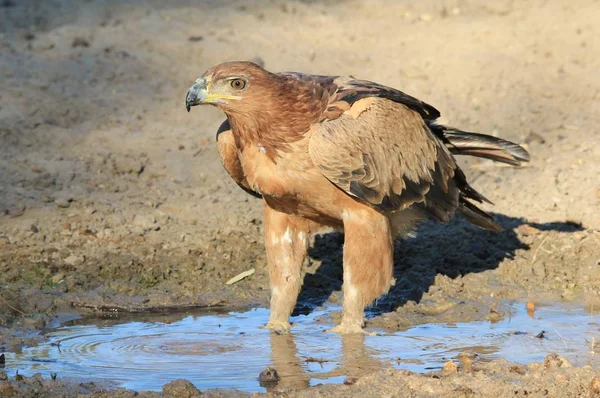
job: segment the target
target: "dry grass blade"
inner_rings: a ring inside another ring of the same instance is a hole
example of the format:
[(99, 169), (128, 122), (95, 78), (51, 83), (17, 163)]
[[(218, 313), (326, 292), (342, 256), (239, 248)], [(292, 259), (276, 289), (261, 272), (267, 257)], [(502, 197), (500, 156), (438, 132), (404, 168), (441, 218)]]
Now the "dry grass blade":
[(243, 272), (237, 275), (230, 279), (224, 284), (229, 285), (230, 285), (238, 282), (250, 276), (255, 273), (255, 269), (253, 268), (251, 269)]
[(546, 235), (546, 236), (538, 246), (536, 249), (532, 258), (531, 264), (532, 266), (535, 262), (537, 257), (537, 255), (540, 249), (544, 244), (549, 237), (549, 235)]
[(27, 316), (27, 314), (11, 305), (5, 298), (0, 295), (0, 300), (2, 300), (8, 307), (14, 311), (19, 313), (24, 316)]
[(557, 330), (553, 328), (554, 332), (558, 335), (563, 342), (565, 346), (566, 349), (568, 349), (568, 346), (566, 341), (562, 336)]

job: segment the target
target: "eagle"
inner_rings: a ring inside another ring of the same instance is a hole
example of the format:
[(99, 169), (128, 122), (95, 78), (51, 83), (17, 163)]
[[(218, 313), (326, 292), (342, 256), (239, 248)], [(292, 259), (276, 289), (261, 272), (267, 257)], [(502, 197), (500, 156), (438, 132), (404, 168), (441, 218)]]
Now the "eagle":
[(377, 83), (352, 77), (315, 75), (293, 72), (273, 73), (251, 62), (226, 62), (210, 68), (187, 91), (185, 102), (187, 110), (196, 105), (213, 105), (223, 111), (227, 118), (217, 130), (217, 146), (224, 167), (237, 184), (248, 193), (261, 199), (264, 205), (264, 236), (271, 289), (270, 316), (266, 327), (279, 333), (290, 332), (289, 318), (295, 306), (301, 286), (301, 268), (307, 253), (310, 237), (327, 227), (344, 231), (343, 262), (343, 300), (342, 321), (330, 331), (341, 333), (363, 333), (365, 307), (387, 292), (393, 283), (393, 241), (396, 236), (411, 233), (419, 222), (429, 217), (447, 223), (457, 210), (472, 223), (487, 230), (501, 230), (491, 215), (478, 208), (476, 203), (491, 202), (469, 185), (465, 175), (456, 162), (455, 155), (470, 155), (518, 166), (530, 159), (527, 151), (515, 143), (491, 136), (463, 131), (436, 123), (441, 114), (432, 106), (400, 91)]

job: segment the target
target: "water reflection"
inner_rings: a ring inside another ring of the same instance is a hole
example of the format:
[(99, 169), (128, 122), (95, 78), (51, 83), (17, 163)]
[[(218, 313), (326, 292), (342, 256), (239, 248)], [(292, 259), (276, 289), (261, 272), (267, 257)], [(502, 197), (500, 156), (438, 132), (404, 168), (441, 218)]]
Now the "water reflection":
[(312, 384), (320, 382), (330, 382), (333, 378), (351, 379), (373, 373), (391, 365), (390, 360), (383, 360), (377, 357), (378, 352), (365, 345), (366, 335), (347, 335), (341, 336), (341, 354), (337, 360), (326, 357), (311, 357), (301, 356), (296, 345), (294, 335), (280, 335), (272, 334), (270, 338), (271, 354), (272, 365), (278, 370), (281, 379), (276, 388), (305, 388)]

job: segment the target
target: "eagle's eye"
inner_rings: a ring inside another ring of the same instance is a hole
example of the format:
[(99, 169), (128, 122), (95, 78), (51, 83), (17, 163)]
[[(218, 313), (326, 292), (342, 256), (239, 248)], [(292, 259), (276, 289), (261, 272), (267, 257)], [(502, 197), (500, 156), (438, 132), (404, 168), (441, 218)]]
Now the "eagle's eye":
[(245, 88), (246, 84), (246, 82), (242, 79), (235, 79), (231, 81), (231, 87), (235, 89), (236, 90), (241, 90)]

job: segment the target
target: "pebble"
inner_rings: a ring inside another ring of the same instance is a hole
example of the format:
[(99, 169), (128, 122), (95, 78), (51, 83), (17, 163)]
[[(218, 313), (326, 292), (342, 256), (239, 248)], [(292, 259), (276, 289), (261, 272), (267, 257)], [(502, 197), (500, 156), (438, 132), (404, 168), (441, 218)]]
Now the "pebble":
[(158, 228), (158, 225), (156, 223), (156, 219), (153, 215), (149, 214), (145, 214), (147, 215), (135, 215), (133, 221), (133, 225), (147, 230), (153, 230)]
[(544, 366), (546, 369), (561, 368), (569, 368), (574, 366), (566, 359), (562, 357), (555, 353), (554, 353), (545, 357), (544, 362)]
[(72, 43), (72, 47), (74, 48), (79, 47), (89, 47), (90, 45), (89, 41), (84, 38), (80, 37), (75, 37)]
[(55, 204), (60, 208), (69, 208), (71, 204), (72, 200), (73, 199), (68, 198), (68, 199), (63, 198), (59, 198), (55, 200)]
[(267, 366), (267, 367), (264, 371), (259, 374), (259, 382), (263, 387), (263, 384), (276, 384), (280, 379), (280, 377), (275, 369), (269, 366)]
[[(60, 273), (55, 274), (51, 279), (51, 283), (56, 285), (57, 284), (61, 282), (64, 278), (65, 277), (64, 273), (58, 272)], [(66, 260), (65, 261), (66, 263)]]
[(457, 358), (461, 362), (462, 368), (466, 371), (472, 371), (473, 366), (473, 362), (476, 357), (476, 354), (467, 352), (464, 352), (459, 354)]
[(458, 366), (451, 361), (448, 361), (443, 365), (442, 372), (448, 374), (453, 374), (458, 372)]
[(162, 387), (163, 392), (167, 397), (186, 398), (197, 398), (201, 397), (201, 393), (190, 381), (183, 379), (177, 379), (167, 384)]
[(536, 235), (540, 233), (540, 230), (531, 226), (527, 224), (521, 224), (517, 229), (517, 230), (521, 235), (526, 236), (532, 236)]
[(79, 265), (83, 263), (85, 259), (83, 256), (70, 255), (63, 260), (65, 264), (73, 266)]
[(349, 376), (347, 377), (346, 377), (343, 383), (345, 385), (352, 385), (356, 383), (358, 379), (358, 378), (350, 376)]

